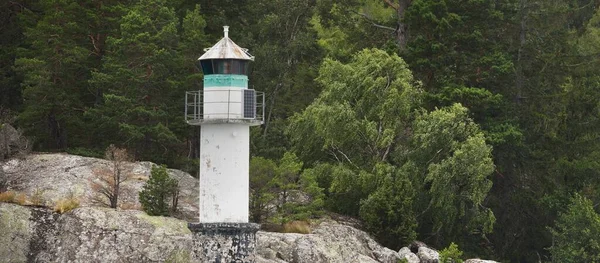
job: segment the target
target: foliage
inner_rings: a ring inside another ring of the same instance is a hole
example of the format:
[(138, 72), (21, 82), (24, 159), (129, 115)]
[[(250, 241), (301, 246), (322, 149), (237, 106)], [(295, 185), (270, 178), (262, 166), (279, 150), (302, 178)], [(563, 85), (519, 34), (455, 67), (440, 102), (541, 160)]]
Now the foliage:
[(440, 262), (445, 263), (461, 263), (464, 261), (461, 259), (463, 252), (459, 250), (458, 245), (457, 245), (453, 242), (446, 248), (445, 248), (439, 252), (440, 258)]
[(492, 232), (495, 217), (490, 209), (483, 206), (484, 199), (493, 185), (489, 177), (495, 168), (491, 156), (491, 147), (485, 143), (485, 138), (475, 123), (468, 118), (467, 109), (458, 104), (449, 107), (438, 110), (419, 116), (414, 123), (412, 142), (414, 148), (410, 153), (415, 174), (422, 177), (416, 179), (422, 194), (419, 199), (419, 203), (427, 208), (421, 213), (431, 222), (421, 221), (422, 227), (431, 227), (430, 231), (436, 235), (443, 231), (447, 237), (461, 236), (464, 231), (479, 234), (486, 234)]
[(13, 203), (15, 199), (16, 195), (17, 194), (13, 191), (8, 191), (0, 193), (0, 202)]
[[(265, 178), (255, 178), (253, 192), (260, 193), (253, 211), (264, 210), (268, 202), (283, 201), (280, 191), (309, 193), (310, 203), (280, 205), (281, 218), (316, 217), (323, 208), (367, 220), (378, 239), (393, 240), (395, 225), (386, 225), (387, 232), (376, 227), (386, 220), (413, 229), (418, 238), (441, 247), (454, 240), (467, 253), (514, 262), (551, 261), (552, 234), (547, 229), (555, 223), (573, 193), (581, 193), (595, 203), (600, 202), (599, 173), (600, 143), (599, 90), (600, 16), (598, 0), (514, 0), (498, 1), (452, 0), (289, 0), (221, 1), (159, 0), (137, 1), (98, 0), (82, 1), (46, 0), (18, 0), (0, 2), (0, 118), (26, 133), (35, 151), (62, 151), (99, 157), (110, 143), (127, 148), (134, 159), (152, 161), (196, 173), (200, 154), (199, 129), (187, 127), (182, 117), (183, 91), (200, 89), (203, 77), (195, 62), (205, 49), (222, 37), (222, 24), (231, 26), (230, 37), (257, 57), (250, 73), (251, 88), (266, 92), (266, 124), (251, 131), (251, 156), (266, 158), (275, 164)], [(294, 152), (298, 158), (291, 163), (302, 163), (300, 171), (278, 175), (280, 163), (286, 152)], [(3, 173), (0, 191), (19, 183), (19, 174)], [(401, 213), (414, 217), (418, 225), (414, 226)], [(261, 213), (262, 221), (276, 214)], [(488, 233), (495, 219), (494, 232)]]
[(413, 208), (413, 204), (415, 193), (412, 184), (405, 171), (398, 171), (392, 166), (380, 164), (376, 168), (378, 173), (384, 173), (377, 179), (383, 180), (378, 188), (361, 201), (359, 214), (368, 230), (376, 235), (380, 241), (395, 247), (404, 245), (403, 242), (415, 240), (417, 223), (416, 216), (416, 212)]
[(312, 231), (310, 231), (310, 226), (309, 222), (305, 221), (292, 221), (290, 222), (286, 222), (283, 226), (282, 233), (293, 233), (308, 234)]
[(260, 223), (271, 216), (269, 206), (270, 204), (276, 197), (272, 190), (272, 181), (275, 177), (276, 169), (276, 164), (271, 160), (260, 157), (253, 157), (250, 161), (250, 169), (249, 173), (250, 183), (250, 217), (253, 222)]
[(261, 223), (268, 222), (283, 225), (288, 222), (296, 220), (305, 220), (322, 214), (323, 205), (323, 189), (319, 187), (311, 170), (306, 170), (302, 173), (302, 164), (293, 153), (286, 152), (277, 164), (271, 160), (260, 157), (253, 157), (250, 162), (250, 186), (251, 190), (250, 205), (250, 215), (253, 222)]
[(556, 222), (556, 226), (551, 229), (553, 240), (553, 245), (549, 248), (552, 255), (552, 262), (563, 262), (567, 263), (574, 262), (600, 262), (600, 215), (594, 209), (594, 204), (588, 199), (578, 194), (571, 198), (571, 202), (566, 211), (560, 214)]
[(301, 113), (292, 118), (289, 131), (294, 148), (305, 159), (338, 164), (332, 166), (320, 164), (315, 166), (314, 179), (323, 188), (327, 188), (326, 195), (330, 208), (341, 213), (358, 216), (365, 221), (366, 226), (385, 244), (394, 247), (415, 239), (418, 233), (425, 236), (434, 235), (440, 244), (445, 240), (464, 235), (464, 231), (482, 236), (491, 232), (495, 218), (491, 210), (482, 205), (492, 184), (488, 178), (494, 168), (490, 146), (486, 144), (484, 135), (468, 115), (468, 110), (459, 104), (429, 112), (424, 112), (415, 116), (414, 111), (420, 104), (420, 90), (403, 60), (380, 50), (371, 49), (361, 51), (347, 64), (327, 59), (321, 68), (318, 80), (324, 88), (318, 98)]
[(74, 209), (79, 207), (80, 203), (79, 199), (72, 193), (70, 193), (68, 197), (61, 199), (57, 200), (55, 205), (54, 207), (54, 211), (60, 214), (62, 214), (70, 211)]
[(321, 68), (318, 80), (324, 88), (317, 99), (300, 114), (295, 115), (292, 119), (288, 130), (296, 151), (303, 160), (313, 160), (317, 157), (325, 157), (359, 168), (372, 166), (375, 162), (384, 162), (388, 160), (390, 153), (407, 127), (411, 111), (419, 102), (419, 90), (406, 63), (399, 56), (388, 54), (381, 50), (372, 49), (360, 51), (348, 65), (332, 60), (325, 60)]
[(139, 198), (143, 211), (152, 216), (168, 216), (175, 207), (169, 207), (168, 199), (173, 198), (173, 194), (177, 192), (178, 186), (178, 180), (169, 177), (167, 170), (165, 166), (153, 166), (151, 172), (150, 178), (143, 187), (139, 194)]

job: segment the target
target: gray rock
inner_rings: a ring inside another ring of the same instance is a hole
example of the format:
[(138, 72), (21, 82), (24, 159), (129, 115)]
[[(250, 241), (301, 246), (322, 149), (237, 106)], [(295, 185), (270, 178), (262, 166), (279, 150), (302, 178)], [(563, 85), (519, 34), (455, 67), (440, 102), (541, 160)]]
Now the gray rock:
[[(59, 200), (72, 195), (79, 199), (81, 206), (97, 206), (93, 201), (93, 197), (98, 194), (92, 190), (92, 183), (100, 170), (109, 169), (111, 163), (107, 160), (64, 154), (31, 154), (22, 159), (11, 159), (2, 165), (3, 171), (21, 179), (20, 185), (12, 187), (13, 189), (31, 196), (40, 192), (45, 205), (52, 206)], [(135, 163), (125, 163), (125, 172), (130, 178), (122, 184), (119, 203), (123, 209), (140, 209), (141, 205), (138, 199), (138, 194), (149, 177), (153, 163), (147, 162), (137, 162)], [(199, 181), (188, 174), (178, 170), (169, 169), (169, 175), (179, 181), (180, 193), (178, 208), (180, 214), (176, 217), (193, 222), (198, 222), (198, 205)]]
[(436, 251), (427, 247), (423, 246), (419, 247), (417, 255), (422, 263), (439, 263), (439, 253)]
[(484, 260), (480, 259), (476, 258), (478, 259), (467, 259), (467, 260), (463, 262), (466, 263), (498, 263), (498, 262), (490, 260)]
[(300, 234), (263, 232), (259, 231), (257, 234), (257, 262), (292, 262), (297, 263), (312, 262), (317, 263), (334, 262), (362, 262), (367, 263), (374, 262), (397, 263), (400, 258), (397, 252), (388, 249), (378, 244), (364, 232), (351, 227), (343, 225), (330, 221), (326, 221), (321, 223), (313, 229), (311, 234)]
[(29, 245), (31, 238), (31, 230), (30, 221), (31, 213), (29, 209), (17, 205), (0, 203), (0, 234), (0, 258), (6, 262), (27, 262), (27, 256), (29, 253)]
[(53, 238), (45, 237), (47, 241), (47, 261), (37, 257), (35, 262), (163, 262), (167, 261), (176, 262), (189, 262), (192, 256), (192, 242), (191, 235), (186, 222), (173, 218), (149, 216), (139, 211), (117, 211), (113, 209), (101, 208), (78, 208), (61, 216), (56, 222), (57, 233)]
[(413, 241), (408, 247), (413, 253), (417, 253), (420, 247), (428, 247), (424, 242), (418, 241)]
[(18, 131), (15, 128), (8, 124), (0, 124), (0, 161), (10, 158), (21, 153), (26, 153), (29, 149), (28, 140)]
[(409, 263), (420, 263), (420, 261), (419, 257), (415, 254), (407, 247), (402, 247), (398, 252), (399, 255), (401, 259), (407, 259), (405, 260)]

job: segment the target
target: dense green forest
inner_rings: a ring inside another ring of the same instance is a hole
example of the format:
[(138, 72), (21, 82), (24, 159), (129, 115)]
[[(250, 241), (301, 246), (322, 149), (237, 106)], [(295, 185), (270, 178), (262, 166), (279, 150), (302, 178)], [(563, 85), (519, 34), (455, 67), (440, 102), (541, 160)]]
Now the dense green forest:
[[(440, 249), (454, 242), (467, 254), (510, 262), (600, 262), (600, 58), (600, 0), (196, 0), (4, 0), (0, 5), (0, 122), (14, 124), (32, 140), (36, 151), (59, 151), (99, 157), (110, 143), (127, 149), (138, 160), (149, 160), (198, 175), (199, 129), (184, 123), (184, 93), (202, 87), (202, 74), (195, 61), (205, 49), (222, 38), (222, 25), (230, 25), (230, 37), (256, 57), (249, 77), (251, 88), (267, 93), (265, 125), (252, 129), (251, 150), (252, 219), (257, 222), (316, 217), (325, 210), (362, 219), (366, 229), (385, 245), (396, 249), (418, 239)], [(286, 195), (299, 188), (310, 194), (312, 202), (301, 206), (286, 203)], [(266, 204), (282, 197), (275, 216), (267, 213)]]

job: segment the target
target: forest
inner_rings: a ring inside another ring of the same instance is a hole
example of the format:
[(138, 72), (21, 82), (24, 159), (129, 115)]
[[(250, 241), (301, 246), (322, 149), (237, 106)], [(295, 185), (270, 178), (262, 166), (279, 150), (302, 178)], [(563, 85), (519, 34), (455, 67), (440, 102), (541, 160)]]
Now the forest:
[[(100, 158), (111, 143), (127, 150), (135, 158), (198, 174), (199, 127), (187, 125), (184, 119), (185, 92), (202, 89), (203, 76), (196, 59), (223, 36), (222, 25), (230, 26), (229, 37), (256, 57), (249, 74), (250, 88), (266, 93), (265, 124), (251, 129), (251, 221), (279, 223), (291, 220), (309, 220), (329, 212), (362, 220), (365, 229), (385, 245), (395, 250), (417, 239), (440, 249), (454, 243), (466, 254), (506, 262), (600, 262), (600, 1), (592, 0), (148, 0), (3, 0), (0, 6), (0, 122), (18, 127), (33, 143), (33, 151), (69, 153)], [(310, 196), (310, 203), (296, 204), (286, 198), (298, 189)], [(276, 214), (266, 208), (275, 201)]]

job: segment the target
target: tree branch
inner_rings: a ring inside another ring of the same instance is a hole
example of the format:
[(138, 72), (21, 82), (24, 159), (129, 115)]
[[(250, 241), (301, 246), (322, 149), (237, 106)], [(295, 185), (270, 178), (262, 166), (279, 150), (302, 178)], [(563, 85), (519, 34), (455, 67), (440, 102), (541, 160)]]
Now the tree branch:
[(395, 3), (393, 3), (389, 0), (383, 0), (386, 4), (395, 10), (398, 10), (399, 8), (400, 7), (393, 4)]
[(361, 13), (354, 11), (350, 11), (352, 12), (359, 15), (365, 19), (367, 21), (372, 24), (372, 26), (383, 29), (389, 30), (395, 32), (398, 30), (395, 28), (390, 27), (382, 25), (376, 23), (367, 15), (363, 13)]

